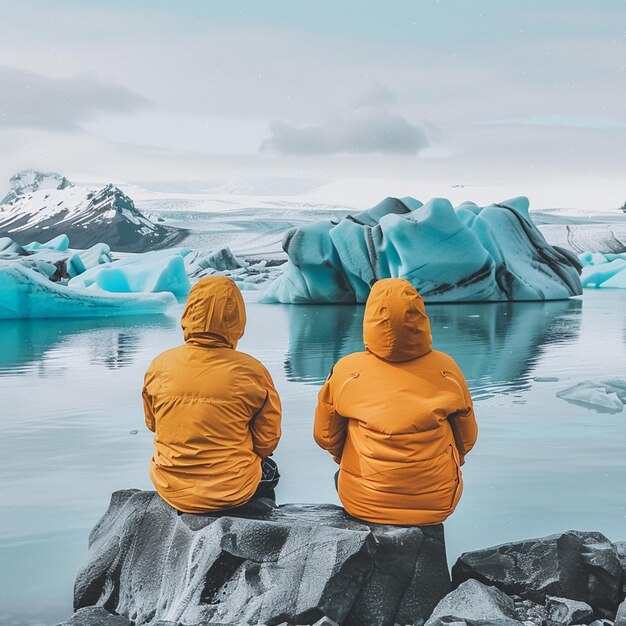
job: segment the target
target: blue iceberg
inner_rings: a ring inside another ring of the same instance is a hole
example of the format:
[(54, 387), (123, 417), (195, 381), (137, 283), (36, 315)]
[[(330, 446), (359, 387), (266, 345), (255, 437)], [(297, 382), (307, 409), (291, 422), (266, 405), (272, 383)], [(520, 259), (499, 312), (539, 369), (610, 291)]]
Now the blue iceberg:
[(147, 293), (170, 292), (179, 297), (186, 296), (190, 288), (185, 266), (184, 256), (189, 253), (189, 249), (172, 249), (163, 251), (151, 252), (130, 256), (110, 263), (98, 264), (74, 277), (69, 282), (70, 287), (97, 289), (117, 293)]
[(51, 281), (37, 271), (12, 263), (2, 263), (0, 267), (0, 319), (33, 318), (114, 316), (129, 315), (163, 314), (177, 301), (171, 293), (115, 294), (92, 290), (68, 287)]
[(523, 196), (503, 202), (484, 207), (467, 202), (455, 208), (447, 199), (434, 199), (423, 205), (413, 198), (388, 198), (372, 209), (346, 217), (338, 222), (322, 221), (290, 230), (283, 239), (283, 247), (289, 258), (287, 271), (268, 287), (261, 298), (264, 303), (324, 303), (365, 302), (373, 283), (381, 278), (398, 277), (408, 279), (428, 302), (483, 301), (528, 301), (565, 299), (582, 293), (579, 261), (573, 253), (548, 244), (529, 216), (529, 200)]
[(581, 279), (583, 287), (626, 289), (626, 253), (610, 254), (606, 254), (588, 252), (578, 255), (578, 257), (583, 267)]

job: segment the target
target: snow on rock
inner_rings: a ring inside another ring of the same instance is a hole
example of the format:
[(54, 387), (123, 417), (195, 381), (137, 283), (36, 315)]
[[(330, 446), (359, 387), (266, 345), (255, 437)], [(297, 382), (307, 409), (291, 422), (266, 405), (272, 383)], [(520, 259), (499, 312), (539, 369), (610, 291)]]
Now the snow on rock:
[(63, 317), (83, 317), (158, 314), (165, 313), (176, 301), (172, 293), (154, 294), (114, 294), (84, 289), (76, 289), (50, 281), (44, 276), (36, 271), (16, 264), (2, 263), (0, 267), (0, 319)]
[(364, 302), (375, 280), (388, 277), (400, 277), (409, 280), (428, 302), (471, 301), (543, 300), (564, 299), (582, 292), (579, 275), (580, 265), (574, 253), (549, 245), (529, 217), (528, 198), (520, 197), (482, 208), (468, 201), (454, 208), (447, 199), (434, 199), (423, 205), (417, 200), (388, 198), (370, 210), (347, 217), (337, 222), (322, 221), (290, 230), (284, 237), (283, 248), (289, 257), (287, 272), (267, 288), (263, 296), (263, 302), (301, 303), (322, 302)]
[(44, 173), (31, 170), (26, 170), (13, 175), (10, 179), (10, 190), (0, 202), (0, 206), (11, 202), (20, 196), (37, 191), (41, 189), (48, 190), (61, 190), (73, 186), (69, 180), (59, 174), (53, 173)]
[(450, 588), (442, 526), (418, 527), (399, 527), (368, 524), (347, 516), (342, 508), (332, 505), (286, 505), (278, 507), (263, 498), (235, 511), (200, 515), (179, 514), (154, 492), (129, 490), (114, 492), (109, 509), (91, 533), (87, 562), (76, 578), (74, 607), (101, 606), (139, 624), (153, 624), (164, 620), (185, 624), (313, 624), (326, 617), (344, 626), (423, 623)]
[(564, 597), (591, 605), (597, 617), (614, 617), (622, 591), (623, 570), (616, 548), (601, 532), (568, 531), (564, 533), (542, 538), (510, 543), (462, 554), (452, 569), (453, 581), (457, 586), (468, 579), (475, 579), (487, 585), (492, 585), (509, 595), (516, 595), (543, 604), (548, 596)]
[(610, 288), (626, 289), (626, 253), (614, 254), (605, 254), (590, 252), (586, 252), (577, 256), (583, 266), (581, 280), (583, 287)]
[[(41, 183), (21, 183), (13, 188), (0, 205), (0, 235), (8, 235), (19, 244), (23, 245), (37, 238), (51, 238), (66, 234), (78, 248), (86, 248), (100, 242), (105, 242), (118, 251), (136, 252), (172, 246), (188, 235), (186, 230), (155, 224), (144, 216), (135, 206), (132, 200), (118, 188), (110, 184), (98, 189), (75, 186), (65, 179), (65, 183), (48, 186)], [(36, 177), (42, 175), (31, 173)]]
[(96, 289), (118, 293), (147, 293), (170, 292), (179, 297), (187, 296), (190, 286), (185, 267), (184, 256), (189, 253), (189, 249), (173, 249), (169, 250), (158, 251), (129, 256), (114, 262), (96, 265), (73, 278), (69, 281), (69, 287)]
[(614, 380), (609, 380), (600, 382), (584, 381), (561, 391), (557, 392), (556, 396), (573, 404), (594, 409), (599, 412), (614, 413), (622, 412), (626, 401), (626, 381)]

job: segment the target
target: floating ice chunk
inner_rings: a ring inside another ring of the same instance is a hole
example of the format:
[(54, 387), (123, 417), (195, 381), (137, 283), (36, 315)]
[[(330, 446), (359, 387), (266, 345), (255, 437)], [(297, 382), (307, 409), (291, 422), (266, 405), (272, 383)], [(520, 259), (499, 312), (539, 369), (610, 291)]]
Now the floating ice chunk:
[(110, 246), (105, 243), (98, 243), (85, 250), (74, 250), (73, 253), (79, 257), (85, 269), (89, 269), (98, 265), (111, 262), (112, 260), (110, 253)]
[(8, 237), (0, 237), (0, 257), (15, 256), (24, 256), (29, 253), (21, 246)]
[(303, 303), (324, 302), (364, 302), (374, 281), (384, 278), (397, 277), (408, 279), (428, 302), (532, 300), (557, 300), (580, 294), (582, 290), (579, 274), (580, 263), (573, 253), (549, 246), (530, 218), (528, 198), (520, 197), (486, 207), (467, 202), (454, 209), (447, 199), (433, 199), (424, 205), (413, 199), (400, 200), (388, 198), (372, 209), (349, 216), (338, 223), (320, 222), (293, 229), (283, 238), (283, 248), (289, 256), (287, 271), (266, 289), (262, 297), (263, 302)]
[(573, 386), (558, 392), (556, 396), (569, 402), (594, 409), (600, 412), (604, 412), (617, 413), (622, 411), (626, 400), (626, 382), (622, 381), (608, 381), (596, 383), (589, 381), (584, 381)]
[(207, 254), (197, 253), (189, 254), (186, 258), (187, 273), (191, 276), (197, 276), (201, 274), (203, 270), (211, 268), (219, 271), (240, 269), (247, 266), (246, 262), (236, 257), (227, 246)]
[(29, 251), (34, 251), (43, 249), (61, 251), (67, 250), (69, 246), (69, 239), (67, 235), (62, 234), (45, 243), (41, 243), (36, 241), (22, 246)]
[(68, 282), (70, 287), (97, 289), (117, 293), (147, 293), (170, 292), (180, 297), (185, 296), (191, 287), (186, 273), (184, 260), (180, 250), (176, 250), (153, 252), (130, 256), (120, 260), (95, 266), (73, 278)]
[(171, 293), (155, 294), (117, 294), (81, 289), (75, 289), (52, 282), (37, 272), (17, 264), (2, 263), (0, 267), (0, 319), (28, 318), (117, 316), (128, 315), (163, 314), (177, 301)]
[(584, 287), (609, 288), (626, 289), (626, 253), (612, 254), (605, 254), (587, 252), (577, 255), (583, 266), (581, 280)]

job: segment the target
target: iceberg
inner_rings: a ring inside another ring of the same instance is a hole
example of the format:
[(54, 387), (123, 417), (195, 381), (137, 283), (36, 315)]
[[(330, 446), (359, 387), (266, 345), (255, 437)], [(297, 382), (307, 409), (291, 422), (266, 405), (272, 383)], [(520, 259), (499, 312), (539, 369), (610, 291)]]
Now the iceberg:
[(97, 265), (111, 262), (110, 247), (104, 243), (99, 243), (86, 250), (78, 250), (69, 248), (69, 238), (65, 235), (61, 235), (45, 243), (34, 242), (21, 246), (8, 237), (0, 238), (0, 260), (7, 262), (15, 262), (34, 270), (55, 281), (71, 278)]
[(27, 251), (34, 251), (43, 249), (61, 251), (67, 250), (69, 246), (69, 237), (65, 234), (61, 234), (56, 237), (44, 243), (42, 243), (35, 241), (23, 246)]
[(185, 266), (184, 257), (191, 251), (188, 249), (173, 249), (162, 251), (145, 253), (131, 256), (109, 263), (97, 265), (81, 273), (70, 280), (68, 284), (73, 288), (97, 289), (117, 293), (147, 293), (170, 292), (179, 297), (186, 296), (190, 288)]
[(408, 279), (428, 302), (558, 300), (581, 294), (580, 262), (572, 252), (548, 244), (529, 216), (529, 201), (525, 196), (484, 207), (466, 202), (455, 208), (448, 200), (437, 198), (424, 204), (412, 198), (388, 198), (372, 209), (346, 217), (338, 222), (321, 221), (287, 231), (282, 245), (289, 258), (287, 270), (264, 291), (261, 301), (269, 303), (326, 303), (365, 302), (373, 283), (381, 278), (398, 277)]
[(556, 396), (574, 404), (594, 409), (599, 412), (617, 413), (622, 412), (626, 401), (626, 381), (616, 380), (609, 380), (596, 383), (589, 381), (584, 381), (561, 391), (557, 392)]
[(171, 293), (149, 294), (116, 294), (86, 289), (73, 288), (55, 283), (36, 271), (13, 263), (2, 263), (0, 267), (0, 319), (38, 318), (59, 317), (67, 318), (76, 317), (164, 314), (177, 301)]
[(626, 289), (626, 253), (612, 254), (605, 254), (590, 252), (587, 252), (577, 255), (583, 267), (581, 279), (583, 287), (603, 288)]

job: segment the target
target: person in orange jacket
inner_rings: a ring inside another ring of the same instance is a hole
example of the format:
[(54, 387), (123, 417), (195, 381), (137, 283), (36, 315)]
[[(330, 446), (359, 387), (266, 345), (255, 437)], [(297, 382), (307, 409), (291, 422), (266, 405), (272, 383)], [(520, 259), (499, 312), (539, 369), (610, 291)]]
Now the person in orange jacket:
[(154, 434), (155, 449), (151, 462), (151, 479), (161, 497), (180, 512), (199, 513), (238, 507), (259, 496), (274, 497), (273, 489), (278, 481), (278, 469), (270, 456), (277, 446), (281, 433), (281, 404), (270, 375), (263, 365), (251, 356), (236, 350), (238, 341), (243, 335), (246, 319), (244, 303), (240, 291), (231, 279), (220, 276), (202, 278), (190, 291), (181, 321), (186, 343), (156, 356), (145, 374), (143, 397), (146, 425)]
[(441, 523), (454, 511), (462, 492), (461, 465), (477, 439), (477, 428), (471, 398), (462, 372), (450, 356), (433, 349), (429, 322), (422, 298), (407, 280), (394, 278), (377, 281), (372, 287), (364, 313), (363, 334), (366, 350), (348, 355), (337, 362), (319, 393), (314, 426), (314, 440), (340, 464), (337, 486), (340, 499), (348, 514), (369, 522), (400, 525), (432, 525)]

